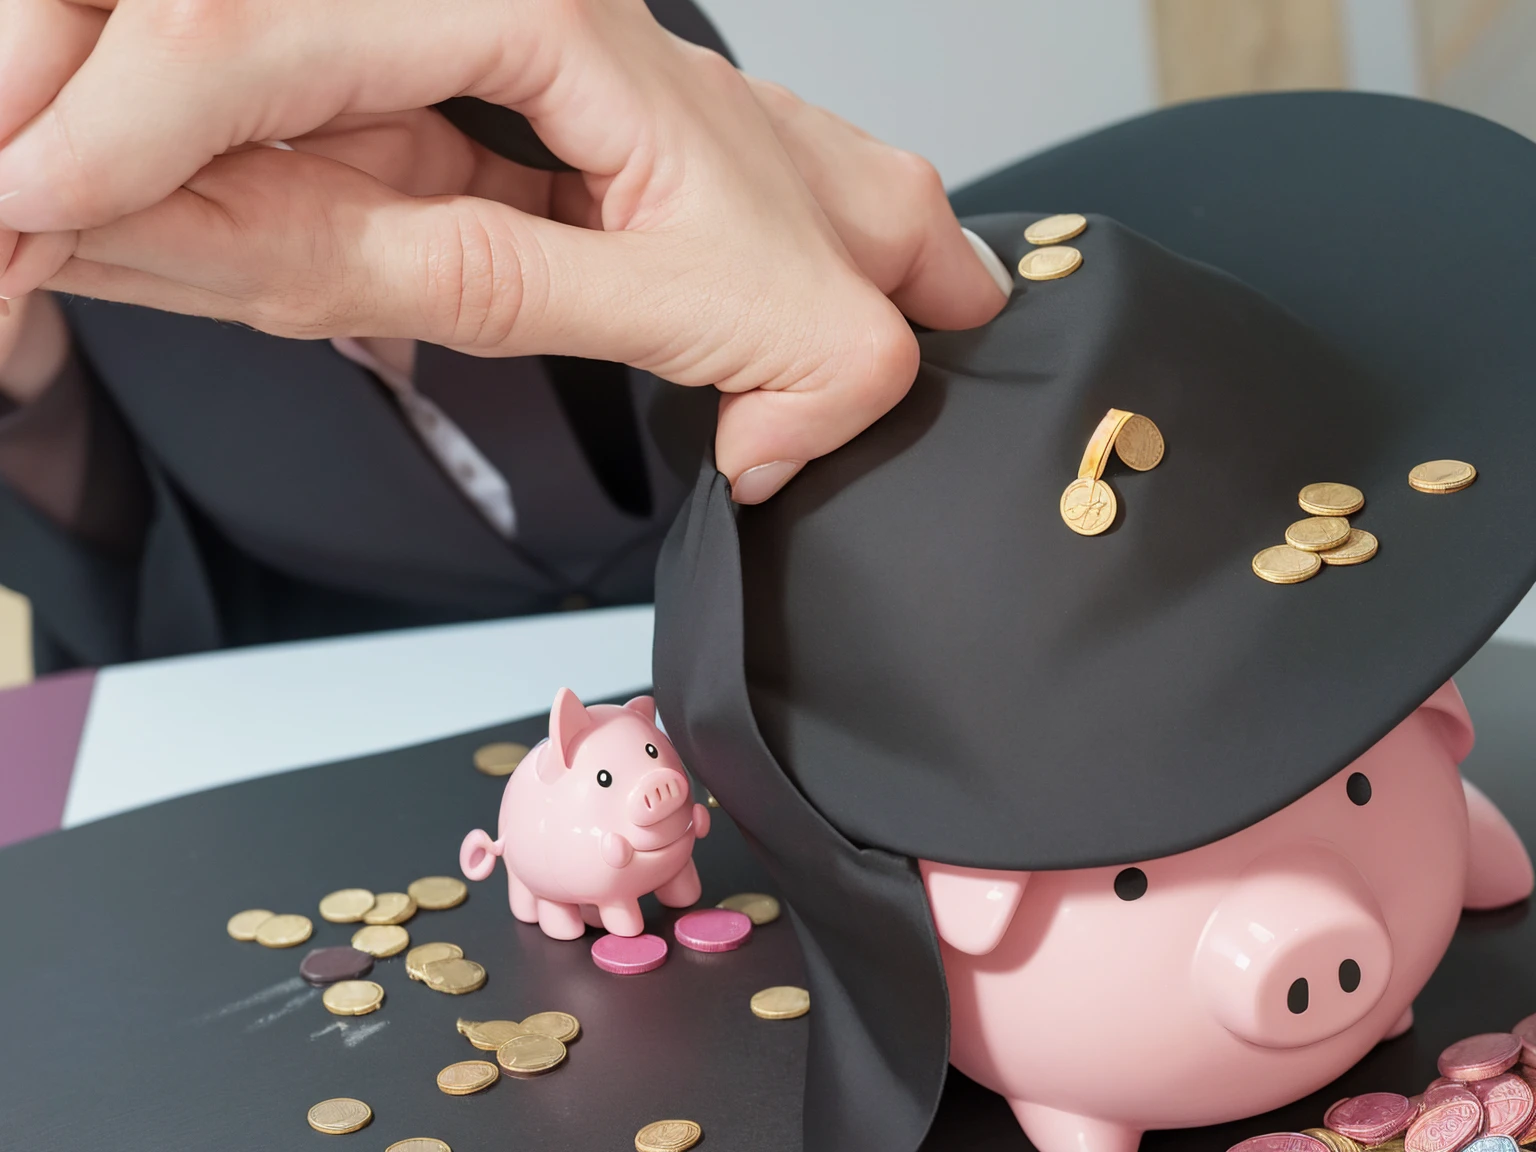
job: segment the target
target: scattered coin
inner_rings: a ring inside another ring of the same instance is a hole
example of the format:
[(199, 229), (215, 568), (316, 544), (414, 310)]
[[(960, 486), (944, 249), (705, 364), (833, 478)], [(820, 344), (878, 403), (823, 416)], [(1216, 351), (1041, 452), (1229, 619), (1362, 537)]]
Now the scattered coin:
[(367, 953), (348, 946), (313, 949), (300, 964), (300, 976), (312, 985), (323, 986), (346, 980), (355, 980), (367, 975), (373, 967), (374, 958)]
[(1405, 1149), (1409, 1152), (1452, 1152), (1459, 1149), (1475, 1137), (1481, 1128), (1483, 1117), (1481, 1106), (1475, 1098), (1458, 1098), (1428, 1108), (1413, 1121), (1404, 1137)]
[(1228, 1152), (1329, 1152), (1328, 1147), (1313, 1137), (1299, 1133), (1271, 1133), (1249, 1138), (1232, 1147)]
[(1060, 514), (1070, 529), (1082, 535), (1093, 536), (1101, 533), (1110, 527), (1117, 513), (1117, 501), (1113, 491), (1105, 481), (1083, 477), (1073, 480), (1064, 491), (1060, 501)]
[(1469, 1086), (1484, 1108), (1486, 1133), (1496, 1136), (1514, 1136), (1524, 1131), (1536, 1115), (1536, 1100), (1531, 1087), (1521, 1076), (1510, 1072), (1473, 1082)]
[(323, 919), (335, 923), (354, 923), (362, 920), (365, 914), (374, 906), (376, 896), (370, 891), (357, 888), (351, 888), (330, 893), (320, 901), (319, 910)]
[(440, 960), (463, 958), (463, 950), (455, 944), (440, 942), (433, 942), (420, 945), (411, 949), (406, 955), (405, 964), (408, 976), (413, 980), (420, 982), (425, 979), (423, 972), (425, 965)]
[(481, 773), (489, 776), (500, 777), (510, 775), (529, 751), (528, 747), (522, 744), (509, 742), (498, 742), (485, 745), (477, 749), (473, 756), (474, 767)]
[(365, 1127), (371, 1120), (373, 1115), (370, 1107), (358, 1099), (341, 1097), (329, 1099), (316, 1104), (308, 1112), (307, 1119), (310, 1126), (317, 1131), (328, 1134), (347, 1134)]
[(553, 1038), (567, 1044), (572, 1042), (580, 1035), (580, 1024), (576, 1017), (567, 1013), (558, 1011), (549, 1011), (534, 1014), (523, 1020), (520, 1025), (524, 1031)]
[(529, 1030), (516, 1021), (496, 1020), (481, 1022), (466, 1021), (461, 1019), (458, 1024), (459, 1030), (476, 1048), (486, 1051), (496, 1051), (508, 1040), (515, 1036), (524, 1034)]
[(668, 946), (662, 938), (651, 934), (629, 937), (607, 934), (594, 941), (591, 950), (592, 959), (599, 968), (614, 974), (628, 975), (645, 973), (661, 966), (666, 960)]
[(230, 918), (226, 925), (228, 934), (236, 940), (248, 942), (255, 939), (257, 930), (261, 925), (275, 914), (265, 909), (252, 909), (238, 913)]
[(1362, 491), (1352, 485), (1330, 482), (1319, 482), (1307, 486), (1299, 493), (1298, 502), (1303, 511), (1315, 516), (1351, 516), (1363, 508), (1365, 501)]
[(1165, 450), (1165, 442), (1160, 430), (1152, 420), (1140, 414), (1133, 414), (1119, 430), (1114, 443), (1115, 451), (1124, 464), (1138, 471), (1146, 471), (1156, 467), (1162, 460)]
[(1476, 469), (1470, 464), (1454, 460), (1437, 460), (1420, 464), (1411, 470), (1408, 477), (1410, 486), (1423, 493), (1442, 494), (1460, 491), (1473, 483), (1477, 475)]
[(702, 1128), (691, 1120), (660, 1120), (648, 1124), (637, 1133), (635, 1139), (635, 1152), (683, 1152), (697, 1144), (702, 1137)]
[(384, 1000), (384, 989), (376, 982), (360, 980), (349, 980), (336, 983), (327, 987), (322, 997), (324, 1005), (332, 1014), (344, 1016), (359, 1016), (368, 1014), (378, 1009)]
[(453, 995), (459, 995), (474, 992), (484, 985), (486, 978), (485, 969), (476, 962), (460, 958), (451, 958), (429, 962), (422, 967), (423, 981), (433, 990)]
[(1377, 539), (1372, 533), (1359, 529), (1351, 528), (1345, 542), (1340, 546), (1318, 553), (1319, 558), (1326, 564), (1337, 566), (1350, 566), (1366, 562), (1375, 556), (1379, 547)]
[(418, 911), (415, 899), (405, 893), (390, 892), (379, 894), (370, 910), (363, 915), (363, 922), (370, 925), (396, 925), (405, 923)]
[(1536, 1065), (1536, 1014), (1524, 1018), (1511, 1029), (1511, 1033), (1519, 1038), (1522, 1042), (1522, 1049), (1521, 1062), (1526, 1065)]
[(805, 989), (793, 986), (775, 986), (761, 990), (752, 996), (750, 1003), (753, 1014), (765, 1020), (782, 1020), (798, 1018), (808, 1013), (810, 1005), (809, 993)]
[(1285, 540), (1291, 547), (1310, 552), (1319, 552), (1335, 548), (1345, 543), (1349, 536), (1350, 526), (1347, 519), (1340, 517), (1325, 517), (1313, 516), (1293, 523), (1286, 529)]
[(1326, 1145), (1331, 1152), (1362, 1152), (1362, 1145), (1349, 1137), (1329, 1130), (1325, 1128), (1310, 1128), (1301, 1130), (1303, 1135), (1311, 1137)]
[(1469, 1081), (1489, 1078), (1507, 1070), (1518, 1062), (1524, 1045), (1519, 1038), (1509, 1033), (1489, 1033), (1472, 1036), (1457, 1042), (1444, 1049), (1437, 1060), (1437, 1067), (1442, 1075), (1453, 1080)]
[(469, 1095), (489, 1087), (499, 1079), (500, 1073), (497, 1065), (480, 1059), (455, 1063), (442, 1069), (437, 1076), (437, 1085), (443, 1093), (458, 1096)]
[(1475, 1139), (1465, 1146), (1462, 1152), (1518, 1152), (1518, 1144), (1508, 1135), (1491, 1133)]
[(706, 806), (713, 809), (718, 809), (720, 806), (718, 800), (711, 794), (707, 794), (706, 799)]
[(353, 934), (351, 941), (353, 947), (376, 958), (386, 958), (397, 954), (409, 947), (410, 939), (408, 931), (404, 927), (393, 925), (371, 925), (363, 927)]
[(497, 1060), (501, 1067), (511, 1075), (522, 1076), (540, 1075), (553, 1069), (565, 1060), (567, 1053), (566, 1047), (562, 1042), (546, 1036), (527, 1033), (509, 1040), (498, 1049)]
[(774, 896), (758, 893), (739, 893), (728, 897), (720, 902), (717, 907), (745, 913), (755, 926), (763, 926), (776, 920), (781, 914), (780, 902)]
[(1253, 558), (1252, 565), (1254, 573), (1264, 580), (1277, 584), (1296, 584), (1315, 576), (1322, 566), (1322, 562), (1316, 554), (1294, 548), (1289, 545), (1277, 545), (1262, 550)]
[(1056, 245), (1073, 238), (1082, 233), (1087, 228), (1087, 220), (1082, 214), (1068, 213), (1049, 216), (1034, 222), (1025, 229), (1024, 236), (1027, 242), (1033, 245)]
[(683, 946), (699, 952), (722, 952), (736, 949), (751, 937), (753, 922), (742, 912), (717, 908), (691, 912), (679, 917), (674, 926), (674, 937)]
[(1324, 1127), (1367, 1145), (1376, 1144), (1406, 1130), (1417, 1111), (1404, 1096), (1395, 1093), (1375, 1092), (1343, 1099), (1331, 1106), (1324, 1115)]
[(1018, 271), (1026, 280), (1045, 281), (1066, 277), (1076, 270), (1082, 263), (1082, 255), (1078, 249), (1068, 246), (1052, 246), (1033, 249), (1025, 254), (1019, 262)]
[(433, 1138), (416, 1137), (402, 1140), (388, 1146), (384, 1152), (452, 1152), (450, 1146), (443, 1141)]
[(408, 886), (407, 891), (420, 908), (428, 910), (442, 910), (454, 907), (463, 902), (467, 896), (467, 887), (464, 882), (454, 877), (442, 876), (432, 876), (419, 879)]
[(312, 922), (305, 916), (293, 914), (273, 915), (262, 922), (256, 931), (254, 938), (259, 944), (269, 948), (284, 948), (293, 947), (306, 941), (311, 936), (313, 929)]

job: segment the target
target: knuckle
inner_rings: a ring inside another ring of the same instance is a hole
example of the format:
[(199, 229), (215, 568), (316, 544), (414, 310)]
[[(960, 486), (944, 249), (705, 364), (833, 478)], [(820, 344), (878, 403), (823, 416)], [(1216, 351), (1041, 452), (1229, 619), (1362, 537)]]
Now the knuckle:
[(503, 219), (487, 216), (473, 200), (452, 203), (436, 236), (426, 249), (424, 294), (430, 310), (429, 328), (444, 335), (442, 342), (456, 347), (489, 350), (507, 343), (513, 336), (529, 302), (526, 273), (530, 263), (525, 248)]
[(239, 22), (241, 5), (237, 0), (152, 0), (136, 10), (146, 30), (161, 47), (173, 49), (180, 45), (199, 44), (211, 39), (218, 39), (233, 32)]
[(915, 206), (930, 210), (941, 203), (947, 209), (947, 197), (941, 176), (935, 166), (925, 158), (913, 152), (892, 148), (888, 158), (893, 186)]

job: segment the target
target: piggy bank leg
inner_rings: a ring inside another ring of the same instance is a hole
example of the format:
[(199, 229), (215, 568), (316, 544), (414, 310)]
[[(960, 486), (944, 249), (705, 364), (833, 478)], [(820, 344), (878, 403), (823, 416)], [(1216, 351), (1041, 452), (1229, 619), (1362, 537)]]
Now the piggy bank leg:
[(1533, 885), (1532, 863), (1517, 833), (1490, 799), (1472, 784), (1463, 779), (1469, 822), (1469, 856), (1463, 906), (1470, 909), (1494, 909), (1512, 904), (1531, 896)]
[(1136, 1152), (1142, 1135), (1141, 1130), (1108, 1121), (1070, 1113), (1024, 1101), (1009, 1101), (1014, 1113), (1025, 1133), (1040, 1152)]
[(701, 880), (695, 865), (691, 857), (684, 867), (670, 880), (656, 889), (656, 896), (661, 904), (668, 907), (678, 908), (691, 906), (699, 900), (702, 892)]
[(586, 927), (578, 905), (538, 899), (538, 923), (545, 934), (551, 938), (565, 940), (576, 939), (584, 935)]
[(644, 931), (644, 920), (636, 899), (628, 899), (598, 906), (602, 926), (615, 935), (629, 937), (641, 935)]
[(509, 887), (509, 902), (511, 910), (517, 919), (526, 923), (535, 923), (539, 921), (538, 902), (534, 895), (508, 866), (507, 870)]

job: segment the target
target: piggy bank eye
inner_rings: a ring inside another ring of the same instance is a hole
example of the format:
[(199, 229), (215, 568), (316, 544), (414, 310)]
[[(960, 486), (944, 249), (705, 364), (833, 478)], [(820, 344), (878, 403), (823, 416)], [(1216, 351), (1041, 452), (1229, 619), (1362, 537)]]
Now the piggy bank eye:
[(1368, 778), (1363, 773), (1355, 772), (1346, 781), (1346, 791), (1349, 798), (1356, 806), (1364, 806), (1369, 802), (1372, 796), (1372, 787)]
[(1116, 894), (1121, 900), (1130, 901), (1138, 899), (1146, 893), (1148, 886), (1147, 875), (1138, 867), (1129, 867), (1120, 871), (1115, 877), (1114, 888)]
[(600, 786), (604, 788), (610, 787), (613, 781), (611, 774), (606, 770), (600, 770), (597, 775), (597, 781)]
[(645, 747), (645, 751), (650, 758), (655, 759), (659, 757), (659, 752), (656, 746), (648, 743)]

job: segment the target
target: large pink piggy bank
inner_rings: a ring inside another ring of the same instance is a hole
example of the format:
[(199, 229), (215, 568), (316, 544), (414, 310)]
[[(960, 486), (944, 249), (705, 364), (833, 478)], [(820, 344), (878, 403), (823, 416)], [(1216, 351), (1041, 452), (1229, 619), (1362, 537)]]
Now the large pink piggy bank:
[(1454, 684), (1448, 684), (1353, 764), (1273, 816), (1205, 847), (1138, 864), (1057, 872), (990, 871), (920, 863), (941, 944), (952, 1009), (951, 1061), (962, 1072), (1006, 1097), (1024, 1130), (1041, 1152), (1134, 1152), (1144, 1130), (1205, 1125), (1263, 1112), (1311, 1093), (1341, 1074), (1380, 1041), (1412, 1026), (1411, 1004), (1447, 948), (1462, 908), (1491, 908), (1518, 901), (1532, 892), (1532, 865), (1515, 832), (1487, 798), (1460, 778), (1458, 766), (1473, 744), (1472, 724)]
[(508, 781), (501, 804), (496, 841), (478, 828), (465, 838), (460, 851), (460, 866), (468, 878), (482, 881), (493, 872), (497, 856), (506, 864), (511, 909), (520, 921), (537, 922), (546, 934), (557, 939), (577, 939), (590, 922), (618, 935), (636, 936), (645, 929), (637, 898), (652, 891), (665, 906), (686, 907), (700, 899), (701, 884), (691, 856), (694, 842), (709, 832), (709, 809), (692, 801), (690, 785), (674, 747), (656, 725), (654, 699), (640, 696), (621, 706), (595, 705), (587, 709), (569, 689), (560, 689), (551, 712), (549, 738), (533, 748)]

